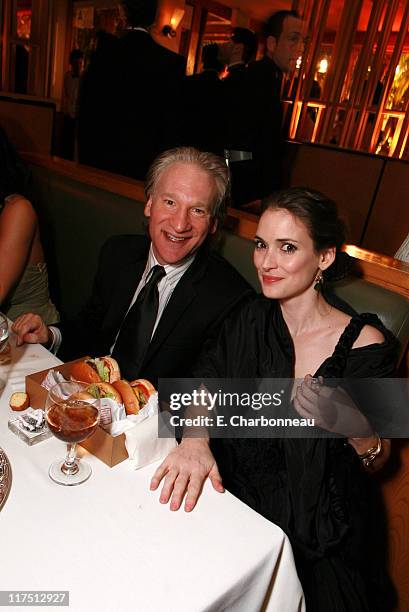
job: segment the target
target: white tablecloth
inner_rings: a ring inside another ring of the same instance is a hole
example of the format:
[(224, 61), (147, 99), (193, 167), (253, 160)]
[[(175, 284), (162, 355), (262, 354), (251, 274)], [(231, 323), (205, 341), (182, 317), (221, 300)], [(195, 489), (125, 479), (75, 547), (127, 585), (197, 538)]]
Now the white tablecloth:
[(304, 610), (303, 593), (296, 573), (290, 543), (282, 530), (247, 507), (229, 493), (219, 494), (207, 483), (196, 509), (192, 513), (172, 512), (158, 501), (159, 492), (149, 492), (149, 482), (157, 464), (134, 472), (127, 461), (111, 469), (90, 454), (86, 458), (94, 470), (91, 478), (84, 484), (74, 487), (63, 487), (52, 482), (48, 476), (48, 466), (54, 459), (64, 456), (64, 444), (53, 438), (30, 448), (6, 428), (9, 415), (8, 400), (12, 391), (24, 389), (24, 374), (49, 367), (58, 361), (39, 345), (13, 349), (13, 362), (9, 368), (0, 367), (0, 377), (9, 377), (0, 399), (0, 446), (5, 450), (11, 463), (13, 478), (11, 492), (0, 514), (1, 590), (68, 590), (70, 594), (70, 611), (116, 611), (185, 612), (231, 610), (235, 612), (250, 612), (262, 609), (277, 612), (294, 612)]

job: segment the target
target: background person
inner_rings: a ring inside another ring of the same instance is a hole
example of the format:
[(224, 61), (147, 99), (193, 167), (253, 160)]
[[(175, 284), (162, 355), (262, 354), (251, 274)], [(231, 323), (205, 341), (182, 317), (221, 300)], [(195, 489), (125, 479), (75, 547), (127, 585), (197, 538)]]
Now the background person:
[(111, 83), (115, 69), (118, 40), (116, 36), (101, 30), (96, 33), (96, 47), (90, 56), (88, 64), (82, 74), (80, 85), (78, 103), (78, 155), (80, 163), (88, 166), (109, 169), (111, 162), (111, 126), (112, 98), (116, 95)]
[(70, 70), (65, 73), (64, 78), (62, 104), (63, 119), (62, 138), (62, 155), (65, 159), (74, 160), (75, 154), (76, 133), (78, 113), (78, 104), (80, 80), (83, 68), (84, 60), (84, 53), (79, 49), (73, 49), (70, 54)]
[(255, 33), (246, 28), (237, 27), (232, 30), (232, 40), (220, 46), (219, 56), (225, 64), (227, 69), (227, 75), (221, 83), (220, 113), (222, 117), (221, 130), (224, 153), (230, 169), (232, 185), (232, 200), (233, 206), (238, 207), (252, 200), (254, 192), (257, 187), (254, 182), (252, 155), (254, 140), (254, 123), (255, 119), (252, 112), (252, 92), (248, 82), (247, 73), (247, 64), (255, 58), (257, 47), (257, 39)]
[(183, 114), (184, 136), (183, 140), (185, 145), (192, 146), (204, 151), (209, 151), (219, 155), (223, 155), (223, 144), (221, 135), (223, 122), (220, 106), (220, 98), (222, 85), (219, 77), (224, 68), (218, 57), (219, 49), (216, 43), (205, 45), (202, 50), (202, 72), (184, 78), (182, 99), (184, 107)]
[(185, 58), (157, 44), (150, 35), (149, 29), (155, 21), (158, 0), (122, 0), (119, 5), (126, 24), (122, 35), (115, 45), (109, 44), (110, 53), (96, 54), (84, 77), (81, 87), (79, 118), (80, 123), (79, 162), (95, 165), (104, 169), (143, 181), (150, 165), (158, 154), (181, 143), (182, 110), (181, 97), (182, 84), (185, 73)]
[(250, 196), (252, 200), (263, 198), (282, 186), (282, 165), (284, 141), (283, 128), (283, 113), (281, 95), (284, 76), (295, 70), (297, 60), (302, 54), (304, 50), (303, 22), (295, 11), (279, 11), (271, 16), (266, 23), (264, 30), (265, 42), (264, 58), (250, 64), (248, 68), (248, 86), (251, 93), (249, 114), (253, 117), (252, 138), (252, 167), (248, 171), (253, 173), (253, 192)]
[(0, 310), (13, 320), (23, 313), (31, 311), (40, 315), (48, 324), (57, 323), (59, 319), (58, 312), (49, 297), (47, 268), (41, 243), (37, 216), (30, 202), (25, 196), (28, 189), (29, 171), (10, 143), (4, 131), (0, 127)]

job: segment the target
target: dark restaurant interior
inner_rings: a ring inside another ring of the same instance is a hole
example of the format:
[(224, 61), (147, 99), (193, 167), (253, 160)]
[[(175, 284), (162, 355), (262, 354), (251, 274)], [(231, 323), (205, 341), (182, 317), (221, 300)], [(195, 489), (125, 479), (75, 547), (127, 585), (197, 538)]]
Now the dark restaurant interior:
[[(303, 186), (321, 191), (336, 202), (349, 230), (345, 250), (354, 260), (352, 276), (339, 282), (338, 293), (362, 312), (374, 310), (397, 337), (401, 347), (399, 376), (406, 379), (409, 374), (409, 0), (160, 0), (155, 23), (150, 29), (151, 36), (160, 45), (184, 57), (187, 77), (203, 71), (203, 49), (210, 45), (222, 46), (231, 41), (234, 28), (247, 28), (256, 34), (258, 45), (254, 59), (262, 58), (267, 44), (263, 34), (264, 22), (277, 10), (296, 10), (303, 23), (303, 49), (294, 70), (285, 72), (280, 93), (282, 114), (281, 187)], [(101, 31), (118, 37), (124, 24), (116, 0), (3, 0), (0, 6), (0, 126), (30, 168), (32, 198), (39, 215), (48, 266), (51, 296), (61, 314), (68, 317), (78, 312), (90, 290), (101, 246), (111, 235), (144, 231), (144, 183), (141, 177), (107, 166), (82, 162), (77, 107), (71, 115), (71, 147), (66, 148), (67, 125), (64, 95), (72, 50), (78, 50), (84, 76), (92, 67)], [(397, 595), (396, 612), (409, 611), (409, 442), (404, 439), (393, 440), (391, 460), (376, 477), (382, 491), (388, 527), (387, 565)], [(258, 284), (251, 260), (260, 207), (259, 197), (239, 204), (233, 198), (227, 212), (223, 234), (219, 246), (222, 253), (255, 288)], [(99, 138), (109, 140), (109, 121), (103, 119), (113, 94), (107, 87), (107, 97), (94, 115)], [(246, 108), (236, 98), (230, 111), (245, 121)], [(157, 108), (167, 104), (173, 93), (164, 91)], [(120, 122), (120, 107), (115, 110), (114, 128)], [(186, 101), (185, 117), (196, 117)], [(227, 68), (220, 66), (220, 79), (226, 78)], [(250, 113), (257, 114), (257, 108), (249, 102)]]

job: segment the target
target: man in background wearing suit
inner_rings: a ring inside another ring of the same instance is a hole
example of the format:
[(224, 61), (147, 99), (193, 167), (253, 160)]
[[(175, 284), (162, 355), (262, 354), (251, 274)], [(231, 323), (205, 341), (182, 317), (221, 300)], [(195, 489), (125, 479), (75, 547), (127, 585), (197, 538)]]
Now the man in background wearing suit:
[(284, 10), (274, 13), (267, 21), (264, 28), (265, 46), (264, 58), (248, 65), (248, 87), (251, 94), (249, 112), (253, 120), (253, 135), (252, 161), (254, 174), (252, 183), (254, 186), (253, 199), (259, 199), (267, 196), (275, 190), (282, 187), (282, 162), (284, 150), (284, 137), (282, 128), (283, 116), (281, 93), (284, 76), (295, 70), (297, 60), (302, 54), (304, 50), (303, 22), (295, 11)]
[(183, 91), (183, 125), (184, 129), (183, 140), (184, 145), (190, 146), (222, 156), (224, 146), (222, 139), (223, 115), (221, 105), (221, 96), (222, 86), (219, 76), (225, 67), (218, 58), (219, 48), (217, 44), (213, 43), (204, 46), (202, 50), (202, 72), (185, 77)]
[[(123, 376), (131, 380), (138, 377), (147, 378), (155, 384), (159, 377), (188, 377), (196, 356), (205, 343), (213, 338), (226, 315), (243, 300), (252, 294), (250, 286), (227, 261), (210, 248), (210, 240), (223, 220), (225, 200), (229, 189), (228, 170), (223, 160), (213, 154), (200, 152), (192, 148), (179, 148), (164, 153), (156, 159), (147, 176), (145, 214), (149, 219), (149, 237), (134, 235), (114, 236), (102, 247), (92, 295), (77, 321), (62, 326), (63, 343), (61, 356), (66, 359), (88, 354), (103, 355), (111, 352), (119, 362)], [(162, 276), (157, 280), (158, 298), (146, 349), (141, 351), (135, 340), (144, 330), (130, 331), (129, 324), (132, 308), (157, 269)], [(16, 320), (13, 327), (18, 337), (18, 343), (31, 342), (50, 343), (61, 332), (53, 328), (49, 330), (37, 315), (26, 314)]]
[[(250, 111), (253, 92), (248, 88), (247, 77), (247, 64), (255, 58), (257, 49), (257, 37), (249, 28), (235, 27), (232, 32), (231, 41), (220, 46), (220, 56), (226, 64), (228, 73), (221, 83), (221, 93), (222, 135), (224, 154), (229, 165), (231, 174), (232, 192), (232, 205), (238, 208), (254, 199), (253, 194), (257, 187), (255, 183), (257, 178), (253, 175), (251, 162), (253, 146), (253, 126), (255, 119)], [(253, 109), (256, 114), (258, 109)]]
[[(179, 143), (178, 134), (181, 122), (180, 111), (181, 90), (185, 71), (185, 61), (183, 57), (157, 44), (148, 32), (155, 20), (158, 0), (121, 0), (120, 7), (125, 23), (124, 33), (114, 44), (110, 43), (108, 52), (97, 55), (84, 76), (80, 95), (79, 118), (79, 161), (84, 163), (143, 180), (150, 165), (159, 153)], [(81, 151), (89, 152), (89, 139), (95, 155), (94, 160), (89, 154), (84, 158)]]

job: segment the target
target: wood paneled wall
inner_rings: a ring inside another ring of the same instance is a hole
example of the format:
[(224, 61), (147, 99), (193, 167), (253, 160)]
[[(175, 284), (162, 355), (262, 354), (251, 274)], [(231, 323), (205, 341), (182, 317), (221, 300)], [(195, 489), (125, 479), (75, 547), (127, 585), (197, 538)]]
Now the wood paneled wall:
[(333, 199), (337, 204), (348, 225), (349, 230), (348, 241), (352, 243), (392, 257), (409, 232), (409, 163), (334, 147), (294, 143), (288, 142), (286, 150), (285, 167), (286, 183), (291, 186), (302, 186), (317, 189)]
[(371, 213), (362, 244), (365, 248), (383, 253), (394, 254), (409, 233), (409, 162), (388, 159), (382, 176)]
[(55, 104), (51, 102), (42, 102), (33, 99), (4, 96), (0, 96), (0, 124), (6, 132), (10, 140), (19, 151), (28, 151), (46, 155), (50, 155), (52, 150), (52, 144), (55, 108)]

